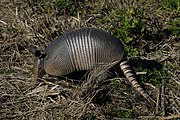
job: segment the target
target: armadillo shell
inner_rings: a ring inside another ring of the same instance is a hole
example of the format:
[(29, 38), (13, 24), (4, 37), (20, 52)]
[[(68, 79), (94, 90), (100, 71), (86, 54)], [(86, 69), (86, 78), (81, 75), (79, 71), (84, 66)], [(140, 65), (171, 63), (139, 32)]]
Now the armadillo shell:
[(124, 50), (123, 45), (120, 40), (108, 33), (104, 31), (93, 28), (83, 28), (74, 31), (68, 32), (61, 36), (57, 38), (46, 48), (45, 52), (46, 56), (44, 60), (44, 66), (45, 70), (48, 74), (58, 76), (65, 75), (72, 72), (76, 71), (87, 70), (91, 69), (95, 64), (100, 63), (108, 63), (116, 61), (120, 61), (124, 55)]

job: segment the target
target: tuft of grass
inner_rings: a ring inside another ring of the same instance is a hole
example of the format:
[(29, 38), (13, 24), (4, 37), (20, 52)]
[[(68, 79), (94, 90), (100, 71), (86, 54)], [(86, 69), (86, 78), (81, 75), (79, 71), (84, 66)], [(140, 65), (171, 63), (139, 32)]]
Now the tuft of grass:
[(39, 0), (41, 1), (36, 1), (37, 3), (39, 2), (42, 8), (42, 12), (43, 11), (46, 13), (54, 12), (55, 8), (59, 13), (60, 14), (65, 14), (75, 16), (82, 11), (82, 4), (78, 4), (80, 3), (78, 1), (64, 0), (53, 0), (55, 1), (47, 0)]
[[(145, 20), (143, 17), (142, 12), (138, 12), (137, 9), (138, 8), (131, 8), (130, 10), (123, 14), (122, 15), (121, 19), (122, 23), (121, 27), (117, 28), (116, 31), (115, 35), (118, 36), (116, 37), (122, 39), (124, 43), (128, 44), (132, 44), (134, 41), (137, 36), (138, 38), (138, 34), (140, 35), (142, 34), (144, 30), (144, 26)], [(133, 35), (136, 34), (136, 36)]]
[(111, 82), (111, 86), (116, 90), (119, 90), (117, 91), (121, 93), (122, 92), (123, 92), (125, 86), (120, 83), (119, 80), (115, 80), (115, 79)]
[(11, 72), (3, 67), (0, 67), (0, 74), (7, 74)]
[(147, 74), (148, 75), (139, 77), (140, 81), (145, 81), (143, 82), (149, 83), (153, 85), (158, 87), (161, 86), (163, 78), (164, 79), (169, 79), (170, 77), (170, 75), (167, 70), (163, 68), (164, 69), (158, 70), (154, 69), (150, 70), (146, 68), (139, 67), (137, 68), (133, 68), (137, 70), (136, 71), (148, 72), (147, 73)]
[(82, 4), (79, 4), (78, 1), (64, 0), (55, 0), (54, 2), (56, 6), (57, 7), (61, 9), (64, 9), (65, 11), (66, 12), (70, 15), (75, 16), (82, 11)]
[(82, 120), (95, 120), (96, 117), (95, 117), (94, 113), (88, 113), (84, 115), (81, 119)]
[(131, 109), (127, 109), (117, 108), (118, 109), (114, 109), (114, 111), (117, 116), (117, 117), (126, 118), (134, 118), (135, 114), (135, 111)]
[(161, 1), (165, 8), (169, 9), (176, 12), (179, 12), (180, 8), (180, 1), (178, 0), (163, 0)]
[(173, 33), (171, 34), (177, 37), (180, 36), (180, 18), (174, 18), (176, 19), (171, 19), (173, 20), (169, 21), (169, 26), (170, 24), (169, 30)]

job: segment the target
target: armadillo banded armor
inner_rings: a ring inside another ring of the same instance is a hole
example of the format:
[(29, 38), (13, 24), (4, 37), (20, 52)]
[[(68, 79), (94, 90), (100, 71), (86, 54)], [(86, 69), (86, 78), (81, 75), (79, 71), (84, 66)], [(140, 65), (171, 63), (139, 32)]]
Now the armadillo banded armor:
[(124, 49), (122, 44), (119, 39), (118, 39), (106, 32), (92, 28), (83, 28), (85, 29), (80, 29), (75, 31), (69, 32), (68, 32), (54, 40), (50, 45), (46, 48), (45, 53), (47, 56), (44, 61), (45, 63), (45, 68), (46, 72), (52, 75), (58, 76), (60, 75), (64, 75), (75, 71), (88, 70), (92, 68), (94, 64), (101, 63), (108, 63), (121, 60), (124, 54)]

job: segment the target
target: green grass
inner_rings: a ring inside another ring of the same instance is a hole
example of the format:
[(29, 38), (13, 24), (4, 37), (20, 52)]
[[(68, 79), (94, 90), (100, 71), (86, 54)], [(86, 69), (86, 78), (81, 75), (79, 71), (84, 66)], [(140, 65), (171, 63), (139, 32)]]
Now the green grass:
[(170, 79), (170, 75), (166, 69), (164, 68), (160, 69), (162, 70), (152, 69), (150, 70), (146, 68), (138, 67), (139, 68), (135, 68), (134, 67), (135, 71), (147, 72), (147, 74), (143, 76), (139, 77), (140, 82), (141, 81), (145, 81), (143, 82), (149, 83), (153, 85), (158, 87), (161, 86), (163, 78), (165, 80)]
[(53, 10), (57, 10), (58, 12), (58, 14), (65, 14), (75, 16), (82, 11), (82, 8), (83, 4), (79, 4), (77, 1), (65, 0), (53, 0), (55, 1), (49, 0), (40, 0), (35, 2), (37, 2), (37, 4), (40, 4), (41, 8), (42, 11), (46, 13), (50, 13), (55, 11)]
[(177, 36), (175, 37), (179, 37), (180, 35), (180, 18), (174, 18), (176, 19), (172, 19), (172, 20), (168, 22), (170, 26), (169, 29), (172, 33), (172, 35)]
[(115, 114), (117, 117), (124, 118), (134, 118), (135, 116), (135, 111), (131, 109), (127, 109), (123, 110), (120, 108), (118, 109), (117, 107), (116, 110), (115, 108), (113, 112), (115, 112)]
[(0, 74), (7, 74), (11, 72), (3, 67), (0, 67)]
[(119, 93), (123, 92), (123, 91), (125, 88), (125, 86), (120, 83), (119, 80), (115, 80), (115, 79), (111, 82), (111, 86), (116, 90), (118, 90)]
[(95, 120), (96, 117), (95, 116), (93, 113), (88, 113), (84, 115), (81, 119), (82, 120)]
[(161, 2), (163, 6), (162, 8), (166, 10), (166, 12), (168, 11), (170, 15), (172, 18), (173, 19), (168, 20), (168, 24), (169, 26), (168, 28), (171, 32), (173, 36), (179, 37), (180, 35), (180, 20), (179, 16), (180, 12), (180, 1), (178, 0), (162, 0)]
[(171, 10), (171, 11), (180, 12), (179, 9), (180, 11), (180, 1), (178, 0), (163, 0), (161, 1), (165, 8)]

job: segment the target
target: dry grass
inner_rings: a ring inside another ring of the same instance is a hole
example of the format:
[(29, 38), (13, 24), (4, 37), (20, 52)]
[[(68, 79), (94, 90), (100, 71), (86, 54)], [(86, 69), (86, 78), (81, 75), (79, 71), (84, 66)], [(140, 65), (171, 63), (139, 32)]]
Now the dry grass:
[[(163, 69), (167, 70), (170, 75), (169, 77), (162, 75), (158, 76), (162, 83), (160, 87), (154, 86), (150, 83), (145, 85), (146, 89), (153, 98), (157, 100), (156, 106), (151, 106), (140, 96), (134, 92), (128, 84), (124, 83), (123, 78), (105, 80), (105, 82), (99, 82), (103, 77), (101, 73), (106, 71), (109, 66), (105, 67), (99, 71), (92, 71), (91, 73), (84, 82), (74, 83), (74, 81), (63, 79), (63, 80), (53, 77), (45, 76), (35, 87), (33, 83), (32, 70), (33, 57), (28, 50), (28, 46), (35, 45), (41, 50), (42, 50), (56, 37), (69, 30), (87, 26), (100, 28), (108, 30), (112, 30), (116, 25), (120, 25), (119, 21), (114, 24), (107, 22), (107, 24), (98, 24), (98, 20), (108, 13), (99, 11), (104, 5), (107, 10), (107, 1), (93, 2), (93, 4), (89, 1), (83, 5), (88, 8), (79, 14), (73, 16), (59, 11), (55, 8), (47, 12), (44, 12), (42, 6), (30, 0), (25, 1), (17, 0), (1, 0), (0, 3), (0, 82), (0, 119), (18, 119), (47, 120), (56, 119), (62, 120), (73, 119), (91, 120), (98, 119), (96, 120), (109, 119), (120, 120), (121, 118), (125, 119), (125, 117), (135, 119), (180, 119), (180, 69), (179, 65), (180, 57), (180, 48), (179, 37), (167, 35), (157, 42), (152, 41), (144, 42), (151, 46), (156, 50), (148, 53), (143, 53), (146, 57), (146, 59), (153, 59), (164, 65)], [(147, 14), (154, 20), (160, 19), (161, 24), (168, 19), (172, 19), (174, 14), (168, 11), (158, 10), (153, 16), (152, 11)], [(159, 33), (157, 29), (154, 30), (155, 25), (152, 25), (149, 29), (155, 33)], [(152, 0), (149, 5), (149, 9), (153, 8), (152, 6), (157, 3)], [(127, 9), (128, 4), (123, 2), (118, 4), (126, 7)], [(168, 25), (164, 23), (162, 28), (166, 28)], [(170, 16), (167, 19), (166, 16)]]

